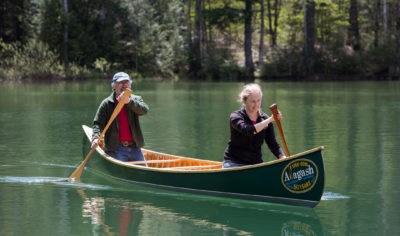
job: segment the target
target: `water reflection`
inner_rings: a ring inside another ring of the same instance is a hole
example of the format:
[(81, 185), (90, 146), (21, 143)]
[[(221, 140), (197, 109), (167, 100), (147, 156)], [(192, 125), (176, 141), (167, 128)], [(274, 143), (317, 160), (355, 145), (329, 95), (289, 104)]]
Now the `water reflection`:
[[(400, 82), (286, 83), (277, 82), (261, 84), (264, 90), (263, 105), (277, 102), (284, 115), (283, 127), (290, 152), (296, 153), (321, 145), (325, 145), (324, 155), (327, 178), (324, 199), (314, 210), (317, 214), (296, 208), (195, 197), (140, 189), (136, 186), (125, 186), (119, 187), (85, 171), (82, 183), (63, 182), (82, 160), (82, 123), (90, 125), (99, 103), (110, 91), (109, 84), (96, 81), (76, 83), (0, 83), (0, 124), (2, 131), (0, 138), (0, 149), (2, 156), (0, 163), (0, 235), (57, 235), (119, 235), (120, 216), (129, 222), (127, 234), (154, 235), (210, 235), (253, 234), (270, 235), (293, 234), (306, 235), (321, 234), (321, 223), (325, 235), (399, 235), (400, 187), (399, 180), (400, 127), (397, 122), (400, 115)], [(244, 83), (200, 83), (178, 82), (157, 83), (144, 81), (134, 86), (150, 105), (151, 112), (142, 119), (147, 148), (157, 151), (179, 155), (220, 161), (229, 136), (228, 120), (230, 112), (238, 108), (237, 95)], [(80, 188), (86, 193), (87, 201), (77, 193)], [(271, 156), (265, 155), (264, 160), (273, 160)]]
[[(97, 176), (92, 176), (89, 170), (89, 182), (69, 182), (67, 178), (27, 176), (28, 177), (6, 176), (0, 177), (0, 182), (15, 184), (19, 188), (27, 190), (27, 186), (31, 186), (30, 190), (33, 194), (44, 186), (53, 194), (48, 194), (44, 198), (54, 195), (60, 197), (60, 200), (39, 208), (47, 210), (51, 206), (60, 211), (53, 211), (53, 217), (61, 219), (74, 219), (80, 222), (79, 228), (83, 229), (88, 228), (92, 235), (184, 235), (197, 234), (238, 235), (254, 235), (267, 233), (273, 235), (319, 235), (323, 232), (320, 221), (313, 209), (307, 208), (221, 198), (187, 194), (156, 190), (144, 187), (122, 183)], [(24, 202), (17, 202), (15, 206), (20, 206), (20, 213), (26, 212)], [(44, 227), (31, 235), (40, 235), (40, 231), (47, 232), (52, 228)], [(18, 221), (25, 222), (21, 217)], [(80, 202), (80, 206), (75, 205)], [(73, 201), (69, 201), (72, 197)]]
[[(23, 199), (16, 200), (14, 214), (23, 215), (30, 211), (37, 213), (42, 212), (38, 215), (43, 217), (43, 212), (51, 212), (53, 219), (62, 219), (55, 231), (51, 224), (36, 229), (29, 235), (41, 235), (45, 232), (51, 231), (69, 233), (85, 232), (89, 231), (91, 235), (189, 235), (193, 234), (230, 235), (255, 235), (268, 233), (268, 235), (321, 235), (323, 231), (319, 218), (312, 208), (297, 207), (248, 201), (178, 193), (153, 189), (119, 182), (100, 175), (93, 175), (89, 169), (85, 182), (69, 182), (68, 178), (27, 176), (0, 176), (0, 183), (6, 183), (11, 188), (27, 191), (32, 198), (39, 199), (38, 193), (46, 204), (28, 205), (30, 201)], [(40, 222), (40, 218), (33, 220), (23, 217), (18, 217), (18, 222), (35, 224)], [(339, 198), (334, 193), (327, 193), (327, 197)], [(47, 194), (42, 192), (44, 186)], [(11, 192), (6, 187), (5, 192)], [(72, 228), (69, 222), (74, 223)]]
[(210, 233), (220, 235), (254, 235), (267, 233), (271, 235), (322, 235), (322, 229), (319, 219), (312, 208), (296, 207), (218, 198), (165, 192), (161, 193), (138, 186), (131, 186), (136, 189), (132, 191), (93, 191), (81, 188), (77, 190), (82, 199), (82, 212), (83, 222), (91, 225), (93, 231), (109, 235), (187, 235), (200, 232), (206, 234)]

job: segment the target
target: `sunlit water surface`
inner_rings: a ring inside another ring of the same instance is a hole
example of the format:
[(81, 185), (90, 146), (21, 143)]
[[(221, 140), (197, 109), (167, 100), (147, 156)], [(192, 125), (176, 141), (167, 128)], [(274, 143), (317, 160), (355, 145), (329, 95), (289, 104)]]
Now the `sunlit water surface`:
[[(90, 125), (100, 101), (110, 93), (110, 81), (89, 81), (32, 84), (28, 83), (4, 83), (0, 84), (0, 191), (0, 235), (278, 235), (400, 235), (400, 173), (399, 169), (400, 135), (399, 121), (400, 111), (400, 82), (291, 83), (287, 82), (261, 83), (264, 94), (262, 108), (268, 113), (269, 104), (277, 103), (284, 117), (282, 123), (289, 150), (293, 154), (319, 146), (325, 146), (326, 187), (321, 202), (313, 209), (307, 208), (203, 196), (156, 190), (120, 182), (86, 169), (78, 182), (69, 182), (68, 177), (82, 160), (82, 124)], [(150, 112), (140, 120), (148, 149), (177, 155), (221, 161), (229, 136), (229, 116), (232, 111), (240, 108), (237, 98), (243, 83), (148, 82), (144, 81), (133, 84), (133, 92), (142, 96), (150, 108)], [(263, 152), (265, 161), (274, 160), (265, 146)]]

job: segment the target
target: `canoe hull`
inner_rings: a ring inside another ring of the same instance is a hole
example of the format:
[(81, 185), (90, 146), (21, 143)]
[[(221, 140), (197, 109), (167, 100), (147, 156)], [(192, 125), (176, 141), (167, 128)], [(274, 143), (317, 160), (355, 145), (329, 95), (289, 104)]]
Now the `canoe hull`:
[[(325, 178), (325, 173), (322, 153), (323, 147), (319, 147), (309, 151), (295, 155), (284, 160), (280, 160), (244, 167), (226, 169), (204, 170), (174, 170), (170, 168), (163, 169), (159, 168), (151, 168), (134, 165), (128, 165), (105, 156), (100, 148), (96, 157), (89, 161), (88, 167), (117, 179), (151, 187), (183, 192), (216, 196), (268, 202), (313, 207), (319, 202), (323, 193)], [(89, 146), (89, 144), (84, 144), (84, 146)]]

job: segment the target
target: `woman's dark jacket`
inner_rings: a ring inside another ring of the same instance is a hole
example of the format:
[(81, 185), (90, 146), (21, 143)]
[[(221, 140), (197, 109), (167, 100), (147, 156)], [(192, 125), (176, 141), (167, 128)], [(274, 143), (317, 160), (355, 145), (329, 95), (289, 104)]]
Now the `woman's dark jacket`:
[[(232, 113), (230, 117), (230, 139), (224, 154), (224, 159), (240, 164), (246, 164), (246, 165), (262, 163), (263, 162), (261, 148), (264, 140), (273, 154), (278, 158), (282, 155), (284, 155), (275, 137), (274, 129), (271, 122), (265, 129), (256, 134), (256, 129), (247, 114), (244, 107), (243, 108)], [(257, 119), (257, 123), (270, 117), (261, 111), (259, 116)]]
[[(140, 148), (144, 146), (144, 140), (140, 125), (138, 116), (143, 115), (147, 113), (149, 109), (148, 107), (141, 97), (132, 94), (130, 97), (130, 102), (125, 105), (126, 110), (131, 133), (135, 142), (137, 147)], [(99, 137), (109, 120), (117, 104), (115, 96), (115, 91), (110, 96), (104, 99), (101, 103), (98, 109), (93, 122), (93, 131), (92, 140), (99, 138)], [(109, 128), (106, 132), (104, 138), (104, 147), (106, 151), (116, 151), (119, 143), (119, 134), (118, 117), (112, 123)]]

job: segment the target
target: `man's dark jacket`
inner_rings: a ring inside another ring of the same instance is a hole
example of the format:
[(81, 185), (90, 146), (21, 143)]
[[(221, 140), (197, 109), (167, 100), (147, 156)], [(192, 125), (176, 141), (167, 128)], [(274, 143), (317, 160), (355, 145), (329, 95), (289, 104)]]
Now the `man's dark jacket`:
[[(144, 146), (144, 140), (142, 132), (140, 127), (139, 120), (138, 116), (144, 115), (148, 112), (149, 108), (140, 96), (132, 95), (130, 97), (130, 102), (125, 105), (127, 115), (131, 133), (135, 142), (137, 147), (140, 148)], [(115, 91), (110, 96), (104, 99), (101, 103), (98, 109), (93, 122), (93, 131), (92, 140), (99, 138), (100, 135), (110, 118), (117, 104), (117, 101), (115, 97)], [(106, 151), (116, 151), (119, 143), (119, 134), (118, 117), (112, 123), (109, 128), (106, 132), (104, 138), (104, 147)]]

